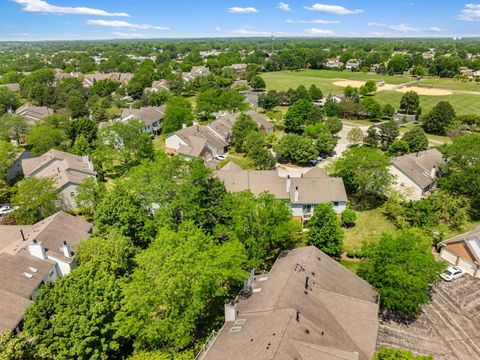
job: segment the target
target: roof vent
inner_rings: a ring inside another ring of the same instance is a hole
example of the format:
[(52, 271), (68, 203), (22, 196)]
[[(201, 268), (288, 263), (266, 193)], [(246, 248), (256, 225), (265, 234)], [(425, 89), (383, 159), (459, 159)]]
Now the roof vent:
[(241, 325), (245, 324), (246, 320), (247, 319), (239, 319), (235, 320), (234, 324), (237, 325)]
[(24, 272), (23, 274), (26, 278), (30, 279), (33, 278), (33, 275), (27, 272)]
[(231, 328), (229, 332), (230, 333), (237, 333), (241, 331), (242, 327), (240, 326), (235, 326)]
[(38, 271), (38, 269), (30, 266), (29, 265), (28, 270), (33, 273), (37, 273)]

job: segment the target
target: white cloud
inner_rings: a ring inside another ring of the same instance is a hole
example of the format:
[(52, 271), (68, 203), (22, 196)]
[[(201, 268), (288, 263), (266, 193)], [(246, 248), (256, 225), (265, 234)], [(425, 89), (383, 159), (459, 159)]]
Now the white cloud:
[(219, 32), (221, 31), (221, 28), (220, 27), (216, 27), (215, 30)]
[(132, 33), (115, 32), (111, 34), (113, 35), (120, 38), (127, 38), (131, 39), (136, 38), (141, 38), (145, 37), (142, 35), (144, 34)]
[(124, 28), (143, 30), (170, 30), (170, 28), (161, 26), (156, 26), (148, 24), (133, 24), (125, 21), (121, 21), (113, 20), (115, 21), (103, 20), (88, 20), (87, 23), (89, 25), (101, 26), (105, 27)]
[(309, 28), (311, 29), (307, 29), (303, 30), (308, 34), (313, 35), (332, 35), (333, 33), (332, 31), (328, 30), (321, 29), (315, 28)]
[(407, 24), (400, 24), (396, 25), (372, 22), (370, 22), (366, 25), (371, 26), (380, 27), (385, 28), (396, 31), (403, 32), (418, 32), (421, 30), (420, 29), (410, 26)]
[(435, 27), (431, 27), (430, 26), (429, 31), (436, 32), (442, 32), (443, 30), (441, 28), (437, 27), (433, 26)]
[(288, 12), (293, 10), (291, 9), (289, 4), (283, 2), (279, 2), (277, 8), (283, 11)]
[(247, 36), (267, 36), (271, 35), (271, 33), (263, 31), (257, 31), (244, 27), (245, 28), (241, 28), (230, 30), (229, 32), (233, 34)]
[(89, 15), (102, 16), (126, 17), (130, 16), (126, 13), (111, 13), (104, 10), (85, 7), (68, 7), (51, 5), (45, 1), (41, 0), (13, 0), (17, 3), (23, 5), (23, 10), (27, 12), (37, 12), (59, 14), (61, 15), (66, 14)]
[(289, 20), (291, 19), (285, 21), (288, 23), (293, 24), (339, 24), (340, 22), (341, 21), (333, 20), (325, 20), (321, 19), (311, 20)]
[(305, 9), (312, 11), (322, 12), (335, 14), (340, 15), (358, 14), (363, 13), (363, 10), (357, 9), (351, 10), (353, 9), (348, 9), (342, 6), (336, 5), (330, 5), (324, 4), (316, 3), (310, 6), (305, 6)]
[(256, 8), (252, 7), (230, 7), (228, 10), (229, 13), (235, 13), (239, 14), (248, 13), (257, 13), (258, 11)]
[(476, 21), (480, 20), (480, 4), (474, 4), (470, 3), (465, 5), (465, 7), (460, 13), (457, 17), (458, 19), (468, 21)]

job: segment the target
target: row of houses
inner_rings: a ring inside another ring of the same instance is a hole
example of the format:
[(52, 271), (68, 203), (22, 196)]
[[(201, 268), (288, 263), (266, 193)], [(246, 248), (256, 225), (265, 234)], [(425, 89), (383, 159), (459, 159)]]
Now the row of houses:
[[(231, 143), (233, 125), (240, 115), (240, 113), (224, 114), (208, 124), (204, 125), (194, 124), (193, 126), (185, 127), (178, 131), (168, 136), (165, 140), (166, 152), (170, 154), (177, 154), (187, 158), (201, 157), (206, 161), (210, 161), (216, 156), (225, 154)], [(246, 112), (259, 127), (263, 132), (268, 133), (273, 132), (275, 126), (267, 120), (265, 116), (253, 110)]]
[(469, 68), (463, 67), (459, 69), (460, 75), (467, 77), (471, 79), (475, 79), (480, 78), (480, 70), (475, 71), (475, 70)]
[(33, 225), (0, 225), (0, 334), (7, 330), (20, 331), (24, 312), (30, 306), (38, 291), (43, 285), (69, 273), (76, 265), (76, 251), (80, 242), (89, 238), (92, 232), (92, 224), (61, 211)]

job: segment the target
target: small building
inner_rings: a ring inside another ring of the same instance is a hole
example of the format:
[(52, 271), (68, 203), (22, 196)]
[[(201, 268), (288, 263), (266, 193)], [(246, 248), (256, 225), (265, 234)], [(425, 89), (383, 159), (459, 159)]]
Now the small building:
[(33, 225), (0, 225), (0, 333), (6, 330), (20, 331), (24, 311), (31, 303), (41, 286), (69, 273), (76, 265), (76, 251), (80, 242), (89, 238), (92, 232), (92, 224), (63, 212), (59, 212)]
[(345, 65), (346, 70), (351, 71), (358, 70), (361, 64), (359, 60), (355, 59), (351, 59), (347, 61)]
[(29, 123), (29, 124), (34, 125), (42, 120), (46, 117), (54, 114), (53, 110), (47, 107), (43, 106), (36, 106), (28, 103), (15, 110), (15, 114), (25, 117)]
[(206, 76), (206, 75), (210, 74), (210, 70), (207, 67), (203, 66), (193, 66), (190, 72), (183, 73), (183, 78), (185, 82), (188, 82), (202, 76)]
[[(240, 115), (239, 112), (234, 114), (223, 114), (218, 116), (217, 119), (208, 124), (204, 125), (195, 124), (189, 127), (185, 127), (171, 135), (167, 136), (165, 140), (166, 152), (170, 154), (177, 154), (189, 159), (196, 157), (201, 157), (206, 161), (212, 160), (216, 155), (224, 155), (231, 143), (231, 135), (234, 123)], [(260, 129), (266, 133), (273, 132), (274, 126), (263, 115), (253, 111), (247, 111), (246, 114), (250, 116), (254, 122), (256, 122)]]
[(378, 318), (379, 306), (377, 292), (371, 285), (313, 246), (308, 246), (281, 253), (270, 272), (254, 276), (253, 270), (237, 298), (225, 303), (225, 323), (216, 336), (211, 339), (197, 356), (198, 360), (243, 360), (258, 359), (281, 360), (293, 359), (304, 360), (371, 360), (375, 352), (378, 330)]
[(113, 73), (97, 73), (86, 75), (84, 76), (83, 83), (84, 87), (91, 87), (94, 83), (96, 81), (104, 80), (109, 79), (114, 81), (122, 85), (128, 84), (131, 79), (133, 78), (133, 74), (129, 73), (123, 73), (115, 72)]
[(474, 230), (454, 237), (443, 241), (439, 244), (441, 247), (440, 254), (441, 258), (447, 261), (447, 262), (460, 268), (467, 273), (475, 277), (480, 277), (480, 225), (474, 229)]
[(392, 163), (389, 168), (391, 174), (396, 177), (395, 184), (395, 189), (399, 191), (408, 200), (418, 200), (427, 195), (431, 192), (436, 189), (438, 177), (439, 166), (444, 162), (442, 154), (436, 148), (424, 151), (405, 155), (393, 158)]
[(333, 69), (338, 69), (342, 68), (344, 64), (341, 62), (339, 58), (330, 58), (324, 63), (324, 67), (326, 68)]
[(347, 197), (343, 181), (341, 178), (337, 178), (329, 177), (322, 169), (315, 167), (298, 177), (281, 177), (277, 170), (267, 170), (263, 171), (251, 170), (239, 170), (225, 167), (215, 172), (215, 175), (222, 181), (229, 192), (239, 192), (249, 190), (256, 196), (264, 192), (268, 192), (274, 195), (276, 199), (289, 201), (293, 218), (303, 222), (307, 221), (313, 216), (316, 205), (324, 203), (331, 203), (336, 213), (340, 214), (346, 209)]
[(163, 118), (165, 114), (166, 105), (161, 105), (163, 106), (155, 107), (150, 106), (137, 109), (123, 109), (121, 116), (120, 121), (125, 122), (131, 119), (136, 119), (142, 122), (145, 126), (145, 131), (150, 134), (158, 135), (161, 131)]
[(159, 80), (153, 81), (152, 86), (144, 90), (145, 93), (163, 91), (169, 91), (170, 89), (169, 85), (167, 80), (163, 79), (161, 80)]
[(51, 150), (41, 156), (22, 160), (21, 165), (25, 177), (52, 178), (59, 194), (59, 207), (65, 210), (73, 210), (77, 208), (76, 199), (78, 186), (87, 178), (92, 177), (96, 177), (96, 173), (88, 156), (80, 156), (56, 150)]
[(229, 67), (232, 68), (235, 72), (240, 73), (245, 72), (247, 68), (247, 64), (241, 63), (239, 64), (233, 64)]

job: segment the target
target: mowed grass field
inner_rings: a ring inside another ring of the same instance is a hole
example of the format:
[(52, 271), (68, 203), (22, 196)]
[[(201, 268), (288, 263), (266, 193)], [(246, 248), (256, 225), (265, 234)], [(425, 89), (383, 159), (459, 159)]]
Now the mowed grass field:
[[(342, 93), (344, 87), (337, 86), (332, 83), (342, 80), (355, 80), (359, 81), (376, 80), (376, 81), (383, 80), (388, 84), (392, 84), (396, 85), (414, 81), (411, 77), (399, 75), (394, 76), (355, 72), (322, 70), (303, 70), (301, 71), (284, 71), (263, 73), (262, 75), (267, 85), (267, 90), (288, 90), (288, 88), (295, 88), (302, 84), (308, 88), (312, 83), (321, 89), (324, 95)], [(452, 95), (442, 96), (420, 96), (421, 104), (424, 113), (428, 113), (437, 103), (443, 100), (450, 102), (458, 114), (480, 114), (480, 95), (473, 94), (453, 93)], [(459, 81), (451, 79), (439, 79), (427, 78), (420, 83), (424, 85), (448, 89), (455, 91), (475, 91), (477, 84), (473, 83), (463, 83)], [(389, 104), (398, 107), (403, 94), (395, 91), (381, 91), (376, 94), (376, 98), (382, 105)]]

